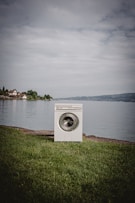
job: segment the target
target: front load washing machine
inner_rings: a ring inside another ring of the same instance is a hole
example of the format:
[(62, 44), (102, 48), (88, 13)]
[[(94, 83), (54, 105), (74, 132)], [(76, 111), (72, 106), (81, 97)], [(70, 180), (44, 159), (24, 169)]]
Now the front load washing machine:
[(82, 104), (73, 104), (61, 103), (57, 103), (56, 105), (55, 103), (55, 107), (54, 124), (54, 141), (74, 141), (81, 142), (82, 140)]

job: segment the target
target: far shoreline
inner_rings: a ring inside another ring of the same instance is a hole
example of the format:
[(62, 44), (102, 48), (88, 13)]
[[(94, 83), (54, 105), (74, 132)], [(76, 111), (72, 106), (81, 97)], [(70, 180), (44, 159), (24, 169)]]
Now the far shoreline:
[[(16, 129), (24, 133), (25, 134), (40, 136), (43, 136), (48, 137), (53, 139), (54, 135), (54, 131), (52, 130), (33, 130), (25, 128), (14, 126), (0, 125), (0, 127), (2, 127)], [(135, 142), (132, 141), (120, 140), (109, 138), (101, 137), (94, 135), (87, 135), (83, 133), (83, 137), (87, 140), (89, 140), (97, 142), (107, 142), (121, 144), (130, 144), (134, 145), (135, 143)]]

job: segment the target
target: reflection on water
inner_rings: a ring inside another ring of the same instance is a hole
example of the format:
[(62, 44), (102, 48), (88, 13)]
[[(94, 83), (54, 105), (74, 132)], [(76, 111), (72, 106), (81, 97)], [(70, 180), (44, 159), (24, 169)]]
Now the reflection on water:
[[(117, 102), (105, 102), (83, 101), (67, 101), (67, 103), (83, 103), (83, 132), (88, 135), (94, 135), (102, 137), (106, 137), (111, 138), (135, 141), (135, 103)], [(0, 125), (8, 125), (22, 127), (31, 129), (36, 130), (54, 130), (54, 105), (55, 101), (48, 102), (44, 101), (35, 101), (13, 100), (0, 100)], [(60, 101), (55, 102), (59, 103)]]

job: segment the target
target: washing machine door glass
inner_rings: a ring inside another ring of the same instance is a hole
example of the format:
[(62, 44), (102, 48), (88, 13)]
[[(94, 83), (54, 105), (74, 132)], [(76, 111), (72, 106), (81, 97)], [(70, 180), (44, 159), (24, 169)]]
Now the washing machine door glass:
[(59, 120), (59, 124), (60, 128), (61, 128), (65, 131), (71, 131), (77, 128), (78, 124), (79, 124), (79, 120), (77, 116), (75, 114), (71, 113), (65, 113), (63, 114), (62, 114)]

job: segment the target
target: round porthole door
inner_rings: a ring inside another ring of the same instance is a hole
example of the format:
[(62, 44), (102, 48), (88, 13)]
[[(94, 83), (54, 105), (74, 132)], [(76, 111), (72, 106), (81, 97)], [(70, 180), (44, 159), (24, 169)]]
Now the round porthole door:
[(62, 114), (59, 120), (59, 124), (60, 128), (61, 128), (65, 131), (71, 131), (77, 128), (78, 124), (79, 124), (79, 120), (77, 116), (75, 114), (71, 113), (65, 113), (63, 114)]

